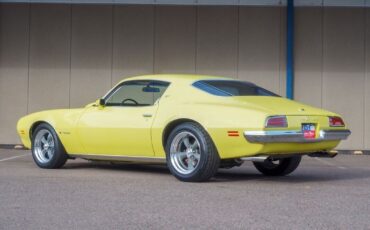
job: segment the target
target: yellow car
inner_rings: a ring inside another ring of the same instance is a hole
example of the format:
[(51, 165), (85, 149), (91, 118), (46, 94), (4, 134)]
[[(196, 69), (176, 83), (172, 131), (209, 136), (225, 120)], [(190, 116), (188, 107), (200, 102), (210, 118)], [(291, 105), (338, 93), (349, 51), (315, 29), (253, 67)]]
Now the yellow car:
[(19, 120), (17, 130), (25, 147), (31, 148), (34, 161), (40, 168), (58, 168), (63, 166), (67, 159), (82, 158), (92, 160), (157, 163), (167, 163), (168, 168), (175, 177), (183, 181), (205, 181), (212, 177), (220, 167), (226, 168), (240, 165), (246, 160), (252, 161), (257, 169), (265, 175), (286, 175), (292, 172), (298, 167), (302, 155), (321, 156), (332, 156), (329, 152), (350, 135), (341, 117), (334, 113), (283, 98), (267, 90), (250, 83), (223, 77), (195, 75), (149, 75), (129, 78), (120, 82), (102, 98), (82, 108), (45, 111), (27, 115)]

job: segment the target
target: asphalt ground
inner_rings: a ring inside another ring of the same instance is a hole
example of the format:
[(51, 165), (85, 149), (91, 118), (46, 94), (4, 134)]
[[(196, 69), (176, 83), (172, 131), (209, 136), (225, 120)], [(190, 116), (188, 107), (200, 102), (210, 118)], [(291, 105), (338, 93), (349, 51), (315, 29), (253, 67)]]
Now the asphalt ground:
[(238, 168), (220, 170), (213, 180), (206, 183), (184, 183), (175, 179), (165, 167), (127, 164), (113, 165), (106, 163), (92, 162), (81, 160), (69, 160), (63, 169), (53, 170), (40, 169), (33, 162), (30, 151), (24, 150), (0, 150), (0, 229), (370, 229), (370, 155), (340, 155), (333, 159), (304, 158), (299, 168), (291, 176), (273, 178), (260, 175), (249, 162)]

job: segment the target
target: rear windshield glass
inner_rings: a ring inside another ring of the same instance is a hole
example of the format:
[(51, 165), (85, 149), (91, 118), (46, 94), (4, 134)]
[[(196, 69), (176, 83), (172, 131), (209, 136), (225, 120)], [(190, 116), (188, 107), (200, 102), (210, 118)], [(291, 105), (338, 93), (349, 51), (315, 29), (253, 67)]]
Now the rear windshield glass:
[(248, 82), (239, 81), (225, 80), (202, 80), (194, 83), (193, 82), (193, 86), (199, 89), (214, 95), (221, 96), (278, 96), (278, 95), (260, 87)]

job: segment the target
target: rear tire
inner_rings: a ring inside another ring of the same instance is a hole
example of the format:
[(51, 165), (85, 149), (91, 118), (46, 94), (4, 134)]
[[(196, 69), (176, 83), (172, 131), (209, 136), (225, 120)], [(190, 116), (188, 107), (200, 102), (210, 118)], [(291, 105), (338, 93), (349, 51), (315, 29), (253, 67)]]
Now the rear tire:
[(32, 137), (32, 155), (34, 160), (37, 165), (41, 168), (53, 169), (62, 167), (68, 159), (68, 156), (61, 142), (53, 128), (49, 124), (43, 123), (36, 127)]
[(220, 163), (220, 159), (217, 151), (209, 135), (199, 124), (192, 122), (186, 122), (175, 127), (170, 134), (167, 140), (166, 147), (166, 155), (167, 165), (171, 173), (178, 179), (185, 182), (199, 182), (209, 180), (216, 173)]
[(284, 176), (289, 174), (293, 172), (299, 165), (301, 161), (301, 156), (295, 156), (293, 157), (285, 158), (274, 161), (268, 159), (264, 162), (253, 162), (254, 165), (258, 171), (265, 175), (270, 176)]

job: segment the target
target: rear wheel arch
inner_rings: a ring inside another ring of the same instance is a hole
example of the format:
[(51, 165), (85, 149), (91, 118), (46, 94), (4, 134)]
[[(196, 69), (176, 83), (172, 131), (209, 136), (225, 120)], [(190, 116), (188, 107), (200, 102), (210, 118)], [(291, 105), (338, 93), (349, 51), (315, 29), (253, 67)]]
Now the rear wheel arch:
[(206, 130), (200, 123), (194, 120), (186, 118), (182, 118), (174, 120), (167, 124), (163, 132), (162, 137), (162, 145), (165, 150), (167, 142), (169, 136), (173, 129), (177, 127), (179, 125), (188, 122), (192, 122), (197, 124), (203, 128), (205, 130)]

